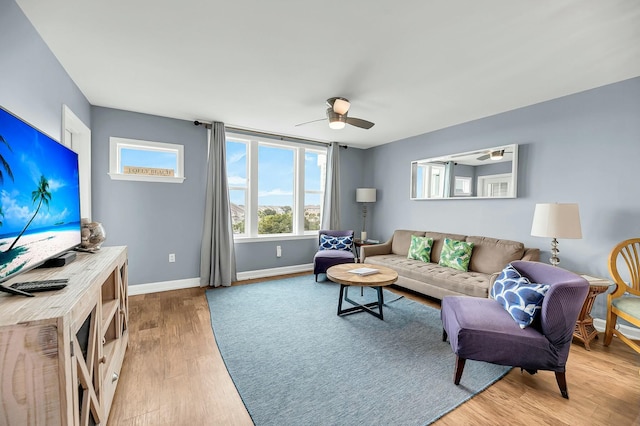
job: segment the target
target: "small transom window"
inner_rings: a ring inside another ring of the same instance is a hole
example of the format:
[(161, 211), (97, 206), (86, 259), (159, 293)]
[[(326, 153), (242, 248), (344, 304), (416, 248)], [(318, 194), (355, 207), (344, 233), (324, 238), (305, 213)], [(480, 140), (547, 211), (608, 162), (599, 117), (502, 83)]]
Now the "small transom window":
[(184, 149), (183, 145), (110, 137), (110, 169), (109, 174), (112, 179), (157, 182), (180, 183), (184, 181)]

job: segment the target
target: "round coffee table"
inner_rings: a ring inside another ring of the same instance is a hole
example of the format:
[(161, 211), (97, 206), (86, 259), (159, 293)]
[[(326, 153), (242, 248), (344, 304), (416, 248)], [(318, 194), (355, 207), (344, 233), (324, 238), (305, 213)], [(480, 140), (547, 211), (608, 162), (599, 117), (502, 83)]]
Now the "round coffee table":
[[(367, 312), (383, 321), (383, 307), (384, 302), (382, 288), (396, 282), (398, 277), (397, 272), (387, 267), (376, 265), (360, 263), (356, 264), (349, 263), (334, 266), (328, 269), (326, 273), (327, 277), (332, 281), (341, 284), (337, 316), (346, 315), (358, 312)], [(377, 301), (364, 304), (360, 304), (348, 298), (348, 289), (350, 286), (371, 287), (375, 289), (377, 293)], [(352, 272), (363, 268), (374, 269), (378, 272), (367, 275), (362, 275)], [(342, 309), (342, 303), (343, 299), (354, 306), (346, 309)], [(377, 308), (377, 312), (372, 308)]]

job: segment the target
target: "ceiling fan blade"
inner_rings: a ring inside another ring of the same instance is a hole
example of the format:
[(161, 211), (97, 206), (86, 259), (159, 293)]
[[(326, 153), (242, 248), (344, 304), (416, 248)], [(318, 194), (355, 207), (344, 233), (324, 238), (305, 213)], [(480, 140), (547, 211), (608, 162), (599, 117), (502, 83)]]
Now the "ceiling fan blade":
[(350, 117), (347, 117), (346, 120), (347, 123), (357, 127), (365, 129), (369, 129), (374, 126), (375, 123), (362, 119)]
[(312, 123), (326, 120), (326, 118), (320, 118), (322, 119), (318, 119), (305, 122), (297, 124), (293, 127), (296, 127)]
[(482, 161), (483, 161), (489, 158), (490, 156), (490, 154), (485, 154), (485, 155), (478, 157), (477, 160)]

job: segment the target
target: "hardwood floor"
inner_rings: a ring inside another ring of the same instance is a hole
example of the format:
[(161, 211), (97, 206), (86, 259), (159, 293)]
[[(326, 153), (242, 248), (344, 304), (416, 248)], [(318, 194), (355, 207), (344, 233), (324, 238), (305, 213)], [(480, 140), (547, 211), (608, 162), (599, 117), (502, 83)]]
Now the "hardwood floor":
[[(249, 425), (253, 424), (228, 374), (214, 340), (204, 289), (194, 288), (131, 297), (129, 313), (130, 339), (109, 419), (109, 425)], [(580, 342), (572, 345), (567, 367), (567, 378), (570, 400), (561, 398), (553, 373), (542, 371), (533, 376), (514, 369), (494, 385), (439, 420), (435, 425), (536, 424), (559, 425), (640, 425), (640, 356), (615, 339), (609, 348), (602, 347), (602, 337), (591, 344), (592, 350), (588, 352)], [(418, 301), (439, 309), (439, 302), (404, 291), (393, 290)]]

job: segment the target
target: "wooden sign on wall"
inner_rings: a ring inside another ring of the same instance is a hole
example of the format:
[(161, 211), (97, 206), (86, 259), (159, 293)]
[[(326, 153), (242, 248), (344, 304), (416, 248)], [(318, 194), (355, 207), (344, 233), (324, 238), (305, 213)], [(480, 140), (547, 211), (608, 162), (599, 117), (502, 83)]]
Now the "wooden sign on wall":
[(176, 175), (174, 169), (156, 168), (149, 167), (129, 166), (123, 166), (123, 170), (124, 174), (131, 174), (153, 176), (172, 177)]

